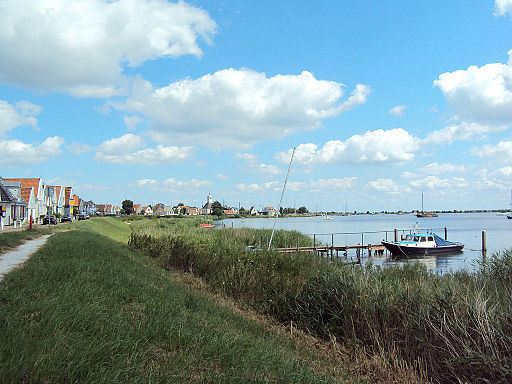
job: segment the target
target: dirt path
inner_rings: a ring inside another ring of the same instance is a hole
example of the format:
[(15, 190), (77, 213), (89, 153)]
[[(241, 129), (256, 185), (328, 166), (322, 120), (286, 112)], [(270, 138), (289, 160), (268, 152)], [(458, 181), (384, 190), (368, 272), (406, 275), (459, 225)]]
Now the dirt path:
[(21, 264), (25, 261), (43, 245), (51, 235), (45, 235), (35, 239), (30, 240), (19, 246), (15, 249), (6, 253), (0, 254), (0, 281), (2, 280), (4, 275), (9, 272), (13, 269)]

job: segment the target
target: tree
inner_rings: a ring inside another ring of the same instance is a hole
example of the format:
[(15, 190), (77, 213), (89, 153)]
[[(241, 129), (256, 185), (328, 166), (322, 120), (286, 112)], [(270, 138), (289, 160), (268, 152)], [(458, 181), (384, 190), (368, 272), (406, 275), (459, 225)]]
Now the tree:
[(128, 215), (132, 214), (133, 212), (133, 201), (129, 200), (124, 200), (122, 203), (122, 209), (123, 209), (125, 214)]
[(223, 212), (223, 208), (221, 203), (217, 201), (216, 201), (212, 203), (212, 215), (221, 216), (222, 216)]
[(303, 207), (299, 207), (297, 210), (298, 215), (299, 214), (303, 214), (308, 213), (308, 211), (306, 207), (302, 206)]

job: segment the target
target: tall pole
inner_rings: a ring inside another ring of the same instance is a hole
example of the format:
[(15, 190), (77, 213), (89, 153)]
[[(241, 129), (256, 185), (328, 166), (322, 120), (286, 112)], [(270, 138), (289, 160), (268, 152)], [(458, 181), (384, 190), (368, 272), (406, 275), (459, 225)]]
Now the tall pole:
[(269, 251), (271, 247), (272, 240), (274, 235), (277, 218), (278, 218), (284, 194), (290, 171), (296, 147), (294, 147), (292, 153), (289, 165), (284, 184), (280, 199), (279, 205), (275, 218), (273, 225), (273, 227), (267, 251)]

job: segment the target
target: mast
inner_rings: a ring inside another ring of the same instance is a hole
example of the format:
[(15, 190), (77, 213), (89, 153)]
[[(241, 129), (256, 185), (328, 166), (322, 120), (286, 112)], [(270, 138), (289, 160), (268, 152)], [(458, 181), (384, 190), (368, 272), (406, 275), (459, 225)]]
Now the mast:
[(423, 189), (422, 192), (422, 214), (424, 212), (423, 201)]
[(289, 175), (296, 147), (294, 147), (292, 153), (288, 169), (280, 199), (279, 205), (275, 218), (271, 235), (267, 251), (270, 251), (272, 240), (274, 235), (277, 218), (278, 218), (281, 206), (284, 193)]

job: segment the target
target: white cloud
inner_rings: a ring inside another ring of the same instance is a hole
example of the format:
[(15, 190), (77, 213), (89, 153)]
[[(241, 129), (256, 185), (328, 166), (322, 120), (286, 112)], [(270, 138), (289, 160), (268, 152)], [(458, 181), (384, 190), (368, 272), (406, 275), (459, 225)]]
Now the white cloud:
[(204, 145), (216, 148), (225, 148), (234, 146), (247, 148), (259, 142), (279, 139), (297, 132), (320, 128), (322, 119), (333, 116), (365, 102), (370, 90), (367, 86), (359, 84), (348, 99), (342, 101), (344, 85), (333, 81), (318, 80), (310, 73), (305, 71), (298, 75), (278, 75), (268, 78), (265, 74), (246, 69), (237, 70), (230, 68), (206, 75), (194, 80), (187, 79), (172, 83), (165, 87), (155, 89), (147, 82), (141, 80), (134, 85), (133, 96), (123, 104), (110, 104), (116, 108), (132, 112), (136, 112), (148, 117), (150, 133), (155, 140), (162, 143), (200, 141)]
[(191, 179), (189, 180), (178, 180), (174, 178), (169, 178), (162, 181), (159, 181), (155, 179), (140, 179), (135, 182), (135, 186), (145, 189), (149, 189), (154, 191), (165, 192), (176, 192), (183, 191), (188, 192), (192, 190), (199, 189), (204, 189), (210, 187), (212, 184), (212, 182), (208, 180)]
[(32, 88), (67, 91), (79, 96), (93, 96), (106, 97), (120, 92), (114, 87), (122, 75), (123, 68), (139, 66), (146, 61), (164, 57), (174, 58), (188, 54), (201, 56), (202, 52), (198, 45), (198, 39), (204, 39), (208, 44), (217, 26), (205, 11), (181, 1), (174, 3), (157, 0), (120, 0), (116, 1), (102, 0), (5, 0), (0, 3), (0, 79), (4, 82)]
[(226, 180), (230, 178), (230, 176), (228, 175), (222, 174), (220, 173), (216, 175), (217, 178), (221, 180)]
[(50, 137), (40, 144), (31, 144), (25, 143), (19, 140), (0, 140), (0, 164), (4, 166), (13, 167), (30, 165), (45, 162), (58, 155), (62, 152), (60, 147), (64, 144), (64, 139), (55, 135), (54, 137)]
[(255, 192), (263, 190), (263, 186), (262, 188), (259, 184), (242, 184), (244, 183), (235, 185), (235, 188), (243, 192)]
[(184, 181), (178, 180), (174, 178), (168, 178), (161, 183), (165, 186), (181, 189), (194, 188), (201, 188), (208, 187), (212, 185), (212, 182), (208, 180), (203, 180), (193, 179)]
[(404, 113), (407, 106), (403, 105), (397, 105), (389, 110), (389, 114), (396, 116), (402, 116)]
[(459, 124), (454, 124), (443, 128), (439, 130), (430, 132), (424, 140), (423, 142), (427, 144), (435, 144), (439, 145), (444, 144), (450, 144), (456, 141), (463, 141), (475, 139), (481, 139), (485, 138), (487, 133), (498, 132), (503, 131), (509, 128), (507, 125), (484, 125), (476, 123), (462, 122)]
[(495, 15), (498, 16), (503, 16), (507, 13), (512, 16), (512, 0), (495, 0)]
[[(346, 191), (352, 189), (355, 185), (357, 181), (357, 177), (346, 177), (344, 178), (323, 179), (306, 181), (292, 181), (287, 184), (287, 189), (296, 192), (320, 192), (328, 190), (329, 191)], [(281, 183), (277, 181), (272, 181), (267, 183), (259, 184), (255, 183), (251, 184), (238, 184), (234, 187), (243, 192), (255, 192), (267, 190), (280, 191), (282, 187)]]
[(35, 127), (37, 126), (37, 120), (35, 117), (41, 112), (42, 108), (27, 101), (22, 101), (15, 103), (15, 105), (10, 104), (6, 101), (0, 99), (0, 137), (5, 137), (7, 132), (19, 126), (24, 126), (29, 125)]
[(120, 137), (111, 139), (99, 145), (94, 158), (99, 161), (105, 162), (116, 163), (151, 165), (168, 164), (178, 163), (192, 157), (195, 152), (195, 147), (188, 146), (184, 147), (158, 145), (154, 148), (140, 148), (144, 145), (144, 141), (140, 136), (132, 134), (126, 134)]
[(512, 162), (512, 141), (508, 140), (501, 141), (495, 145), (485, 145), (481, 147), (475, 147), (471, 148), (471, 154), (481, 157), (486, 157), (496, 161), (503, 162)]
[(434, 86), (439, 87), (448, 103), (455, 111), (458, 117), (463, 120), (486, 122), (501, 122), (508, 123), (512, 122), (512, 49), (509, 53), (509, 59), (507, 64), (495, 63), (485, 65), (481, 67), (471, 66), (466, 70), (459, 70), (441, 74), (438, 79), (434, 81)]
[(141, 179), (136, 181), (137, 186), (141, 187), (155, 185), (157, 184), (157, 181), (154, 179)]
[(280, 169), (273, 165), (269, 165), (261, 163), (258, 163), (258, 158), (256, 155), (247, 153), (235, 153), (235, 158), (243, 160), (247, 162), (248, 167), (252, 170), (262, 174), (268, 177), (272, 177), (278, 175), (282, 173)]
[(135, 131), (136, 127), (136, 126), (140, 121), (140, 119), (136, 116), (124, 116), (123, 119), (124, 122), (128, 130), (128, 131), (132, 132)]
[(411, 191), (410, 187), (400, 185), (395, 182), (391, 179), (387, 178), (381, 178), (376, 180), (368, 182), (368, 186), (372, 189), (376, 190), (380, 192), (392, 194), (400, 194), (405, 192), (409, 192)]
[[(354, 135), (345, 141), (337, 140), (333, 140), (328, 142), (319, 148), (316, 144), (309, 143), (299, 145), (296, 150), (294, 158), (294, 163), (305, 165), (341, 163), (401, 163), (409, 161), (414, 158), (414, 153), (419, 147), (420, 140), (411, 135), (405, 130), (398, 128), (399, 129), (367, 131), (364, 135)], [(275, 157), (280, 161), (288, 164), (292, 150), (285, 152), (279, 152)]]
[(440, 191), (443, 190), (447, 190), (457, 188), (467, 188), (469, 185), (465, 179), (461, 177), (443, 178), (443, 179), (436, 176), (428, 176), (423, 178), (415, 180), (410, 182), (410, 185), (416, 188), (424, 188), (436, 190)]
[(404, 178), (413, 178), (421, 176), (429, 176), (442, 174), (447, 173), (451, 173), (451, 174), (464, 172), (467, 168), (463, 165), (456, 165), (448, 163), (443, 164), (439, 164), (436, 162), (434, 162), (419, 168), (414, 171), (407, 171), (403, 172), (401, 176)]

